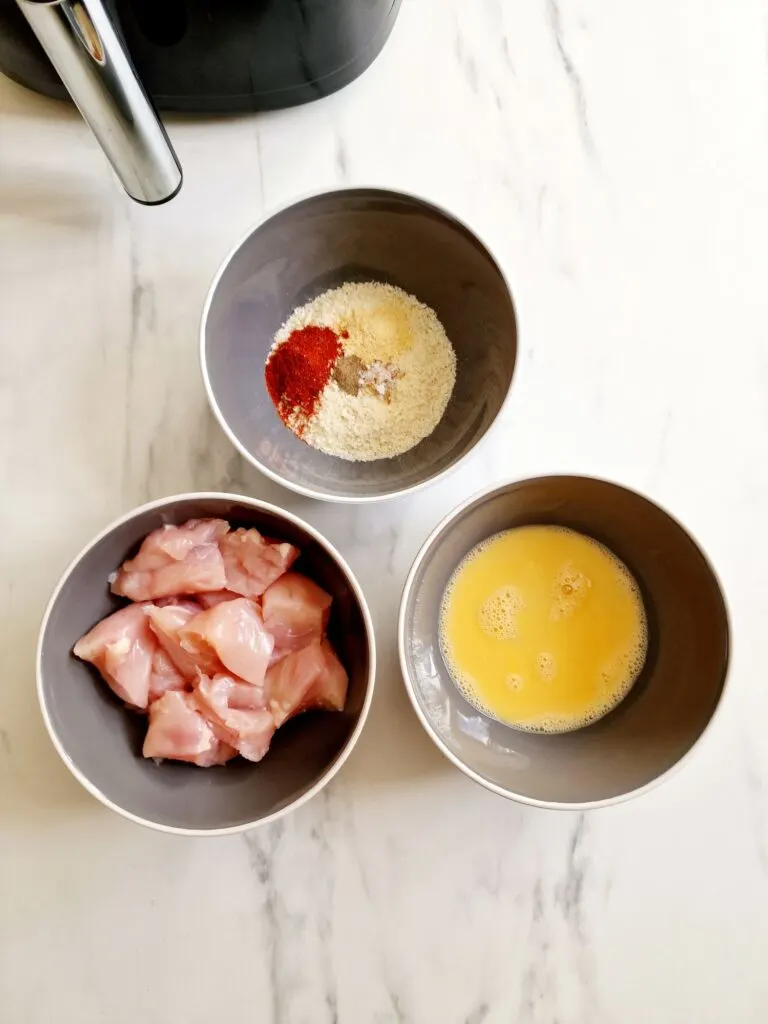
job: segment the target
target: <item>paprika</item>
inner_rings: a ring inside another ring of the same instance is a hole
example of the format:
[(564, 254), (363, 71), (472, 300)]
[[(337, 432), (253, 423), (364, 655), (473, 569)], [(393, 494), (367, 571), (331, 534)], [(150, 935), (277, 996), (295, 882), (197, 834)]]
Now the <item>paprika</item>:
[(308, 420), (313, 414), (320, 395), (330, 380), (334, 364), (343, 351), (339, 336), (331, 328), (310, 325), (292, 332), (287, 339), (272, 351), (265, 368), (265, 381), (268, 392), (282, 420), (300, 436)]

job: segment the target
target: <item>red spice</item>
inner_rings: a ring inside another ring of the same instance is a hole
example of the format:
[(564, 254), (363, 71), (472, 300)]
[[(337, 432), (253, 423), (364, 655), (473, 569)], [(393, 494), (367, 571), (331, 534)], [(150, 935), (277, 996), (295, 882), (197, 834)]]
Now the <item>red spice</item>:
[(334, 363), (342, 352), (342, 346), (336, 333), (330, 328), (311, 325), (295, 331), (273, 351), (266, 364), (265, 379), (267, 390), (282, 420), (299, 434), (303, 431), (304, 422), (311, 417), (321, 393), (329, 381)]

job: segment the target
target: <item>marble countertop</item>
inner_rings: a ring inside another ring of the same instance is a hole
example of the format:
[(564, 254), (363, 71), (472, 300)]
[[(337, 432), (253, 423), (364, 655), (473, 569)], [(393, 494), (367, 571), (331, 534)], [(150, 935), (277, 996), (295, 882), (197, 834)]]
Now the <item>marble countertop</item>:
[[(768, 692), (764, 641), (768, 619), (768, 570), (762, 543), (768, 512), (768, 290), (765, 285), (768, 227), (768, 9), (759, 3), (709, 4), (680, 0), (509, 3), (501, 0), (407, 0), (388, 47), (366, 75), (342, 93), (307, 108), (209, 123), (177, 118), (167, 124), (185, 168), (184, 191), (165, 208), (142, 209), (120, 194), (90, 133), (73, 111), (2, 80), (0, 91), (0, 1015), (5, 1024), (205, 1024), (212, 1019), (291, 1024), (757, 1024), (768, 1018)], [(194, 488), (232, 490), (269, 498), (306, 517), (343, 548), (371, 600), (381, 664), (372, 714), (361, 741), (336, 781), (306, 807), (266, 830), (211, 841), (155, 834), (112, 815), (80, 788), (56, 757), (44, 731), (34, 695), (33, 647), (47, 594), (72, 554), (110, 519), (147, 499)], [(730, 687), (722, 714), (691, 764), (641, 800), (587, 814), (546, 812), (503, 801), (465, 779), (435, 749), (410, 711), (394, 649), (396, 609), (407, 569), (430, 528), (460, 499), (490, 482), (552, 470), (602, 474), (645, 490), (680, 516), (708, 550), (724, 581), (733, 614), (735, 647)], [(521, 352), (514, 398), (491, 440), (456, 475), (409, 500), (358, 509), (305, 501), (264, 480), (235, 454), (207, 411), (197, 364), (197, 326), (207, 284), (230, 245), (267, 210), (309, 190), (341, 183), (379, 184), (417, 191), (456, 211), (486, 238), (508, 271), (520, 312)]]

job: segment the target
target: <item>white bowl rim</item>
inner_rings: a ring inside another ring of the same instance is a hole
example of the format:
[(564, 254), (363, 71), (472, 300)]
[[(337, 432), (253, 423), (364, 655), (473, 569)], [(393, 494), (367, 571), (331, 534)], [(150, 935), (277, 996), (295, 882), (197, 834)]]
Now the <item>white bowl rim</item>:
[[(110, 810), (135, 823), (163, 833), (190, 836), (218, 836), (235, 834), (261, 827), (277, 820), (306, 803), (329, 783), (341, 768), (359, 739), (371, 707), (376, 675), (376, 654), (374, 629), (368, 605), (359, 582), (341, 554), (322, 534), (301, 518), (270, 503), (248, 496), (225, 492), (185, 492), (153, 500), (131, 510), (110, 523), (85, 545), (64, 570), (47, 603), (40, 626), (36, 651), (36, 688), (39, 705), (48, 734), (60, 758), (80, 784)], [(362, 612), (369, 652), (369, 666), (364, 700), (356, 726), (336, 758), (315, 783), (299, 797), (279, 810), (257, 821), (218, 828), (206, 829), (172, 826), (133, 814), (112, 801), (75, 765), (58, 737), (49, 714), (42, 684), (42, 647), (51, 612), (67, 580), (84, 557), (102, 540), (117, 528), (143, 513), (163, 508), (182, 500), (217, 500), (221, 499), (246, 505), (256, 510), (277, 515), (306, 532), (335, 559), (354, 591)]]
[[(398, 617), (398, 650), (402, 679), (411, 704), (424, 730), (445, 757), (470, 779), (499, 796), (527, 805), (545, 809), (581, 812), (616, 805), (647, 793), (678, 772), (700, 748), (705, 737), (711, 734), (714, 721), (720, 718), (729, 681), (733, 650), (732, 620), (723, 583), (701, 544), (691, 531), (664, 506), (639, 489), (597, 475), (562, 472), (510, 479), (496, 483), (473, 494), (448, 513), (433, 529), (423, 543), (418, 552), (404, 584)], [(432, 544), (452, 522), (473, 504), (487, 499), (515, 484), (529, 483), (541, 479), (559, 477), (591, 480), (619, 488), (644, 499), (663, 513), (693, 542), (713, 576), (722, 599), (725, 617), (727, 647), (722, 687), (717, 702), (709, 720), (691, 746), (673, 765), (644, 785), (616, 796), (590, 801), (567, 802), (537, 799), (518, 793), (492, 782), (470, 767), (451, 751), (435, 730), (419, 704), (407, 666), (405, 650), (405, 610), (416, 574)]]
[[(508, 407), (521, 359), (521, 337), (519, 309), (509, 280), (502, 263), (486, 239), (454, 212), (416, 192), (379, 185), (356, 183), (312, 190), (272, 207), (244, 233), (223, 258), (208, 289), (202, 311), (199, 333), (199, 359), (202, 378), (207, 399), (217, 421), (233, 446), (247, 461), (267, 477), (296, 493), (322, 501), (343, 504), (367, 504), (391, 500), (415, 493), (441, 480), (454, 472), (488, 440)], [(483, 247), (498, 271), (511, 302), (515, 318), (517, 351), (512, 377), (503, 400), (493, 420), (484, 433), (462, 456), (441, 471), (413, 485), (374, 495), (333, 495), (288, 480), (264, 464), (243, 445), (231, 429), (215, 397), (208, 371), (205, 348), (207, 322), (212, 301), (220, 281), (233, 258), (249, 238), (270, 220), (294, 206), (315, 198), (353, 191), (372, 191), (413, 200), (437, 211), (463, 228)]]

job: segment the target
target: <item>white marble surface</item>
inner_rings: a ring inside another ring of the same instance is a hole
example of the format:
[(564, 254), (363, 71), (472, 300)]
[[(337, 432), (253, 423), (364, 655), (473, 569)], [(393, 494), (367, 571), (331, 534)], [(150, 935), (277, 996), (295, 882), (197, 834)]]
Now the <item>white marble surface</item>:
[[(2, 81), (0, 102), (0, 1018), (4, 1024), (205, 1024), (214, 1019), (273, 1024), (754, 1024), (768, 1019), (768, 688), (766, 681), (768, 466), (768, 252), (768, 7), (759, 2), (587, 0), (409, 0), (383, 57), (355, 86), (310, 108), (212, 123), (175, 119), (168, 126), (186, 169), (184, 192), (166, 208), (143, 210), (119, 194), (90, 135), (75, 113)], [(324, 795), (270, 830), (217, 840), (187, 840), (151, 833), (113, 816), (81, 790), (57, 759), (44, 733), (34, 697), (33, 646), (43, 603), (68, 558), (105, 522), (147, 498), (198, 488), (232, 489), (269, 497), (306, 516), (342, 547), (362, 580), (376, 618), (381, 665), (372, 716), (352, 759)], [(410, 711), (395, 662), (395, 614), (403, 576), (428, 530), (457, 500), (489, 482), (553, 469), (602, 473), (646, 490), (678, 513), (708, 549), (727, 587), (736, 631), (731, 685), (722, 716), (692, 764), (659, 789), (636, 802), (585, 815), (537, 811), (500, 800), (464, 779), (433, 747)], [(486, 237), (510, 273), (520, 311), (522, 349), (513, 403), (491, 442), (452, 479), (408, 501), (358, 510), (302, 501), (248, 470), (227, 444), (206, 410), (196, 359), (196, 328), (206, 285), (228, 247), (263, 211), (307, 190), (342, 182), (382, 184), (419, 191), (456, 210)]]

